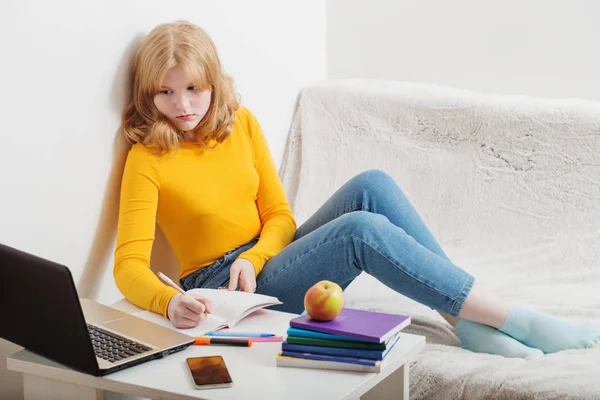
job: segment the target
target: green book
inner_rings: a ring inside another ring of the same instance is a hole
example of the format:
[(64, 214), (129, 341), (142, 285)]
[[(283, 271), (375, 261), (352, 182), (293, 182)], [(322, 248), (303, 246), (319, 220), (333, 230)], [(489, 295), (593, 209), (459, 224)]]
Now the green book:
[(378, 350), (386, 350), (386, 343), (378, 343), (356, 342), (326, 339), (305, 337), (293, 336), (288, 335), (286, 339), (286, 343), (295, 344), (321, 346), (345, 348), (359, 349)]

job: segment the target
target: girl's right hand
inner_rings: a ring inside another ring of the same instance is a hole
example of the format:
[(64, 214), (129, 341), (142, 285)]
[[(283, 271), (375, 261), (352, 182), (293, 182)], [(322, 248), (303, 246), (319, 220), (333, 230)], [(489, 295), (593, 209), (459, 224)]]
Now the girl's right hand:
[(168, 318), (176, 328), (192, 328), (198, 325), (200, 321), (202, 321), (210, 311), (211, 304), (209, 300), (197, 297), (192, 297), (192, 295), (184, 295), (180, 293), (176, 293), (171, 299), (168, 306)]

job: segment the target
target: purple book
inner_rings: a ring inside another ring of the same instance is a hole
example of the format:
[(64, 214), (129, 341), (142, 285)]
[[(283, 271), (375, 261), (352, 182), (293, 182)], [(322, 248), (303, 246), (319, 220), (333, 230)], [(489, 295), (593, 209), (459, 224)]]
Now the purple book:
[(290, 321), (290, 326), (296, 328), (325, 333), (340, 335), (376, 343), (381, 343), (387, 340), (391, 336), (410, 324), (410, 317), (396, 314), (392, 314), (354, 309), (347, 308), (343, 308), (341, 312), (334, 320), (325, 322), (315, 320), (306, 314), (300, 316), (295, 318)]

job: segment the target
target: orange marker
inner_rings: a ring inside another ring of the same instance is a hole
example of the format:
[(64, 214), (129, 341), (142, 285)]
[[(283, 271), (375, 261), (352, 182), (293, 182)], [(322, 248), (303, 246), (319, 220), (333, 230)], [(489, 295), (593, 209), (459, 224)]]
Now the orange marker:
[(252, 347), (252, 340), (234, 339), (225, 338), (205, 337), (196, 337), (195, 340), (194, 345), (227, 345), (245, 347)]

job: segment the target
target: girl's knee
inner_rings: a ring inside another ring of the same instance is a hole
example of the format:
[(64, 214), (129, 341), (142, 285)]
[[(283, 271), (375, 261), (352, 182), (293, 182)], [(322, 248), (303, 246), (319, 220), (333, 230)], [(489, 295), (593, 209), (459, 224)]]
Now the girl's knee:
[(392, 177), (382, 170), (374, 169), (362, 172), (353, 178), (353, 182), (358, 190), (363, 190), (374, 196), (382, 195), (384, 196), (389, 195), (390, 191), (394, 191), (398, 190), (398, 186)]
[(352, 235), (363, 236), (363, 234), (368, 233), (381, 228), (381, 225), (388, 220), (385, 216), (371, 212), (365, 211), (355, 211), (353, 212), (347, 213), (337, 218), (339, 226), (346, 234)]
[(367, 170), (360, 173), (355, 176), (356, 179), (367, 182), (388, 181), (392, 179), (387, 173), (379, 169), (370, 169), (372, 170)]
[(369, 186), (384, 186), (388, 184), (394, 183), (393, 179), (390, 175), (383, 171), (378, 169), (372, 169), (359, 173), (355, 178), (364, 185)]

